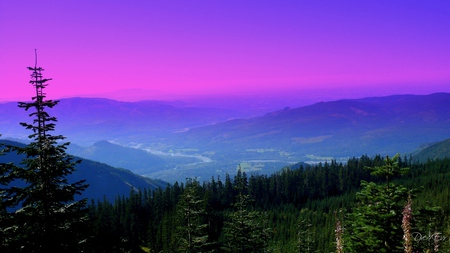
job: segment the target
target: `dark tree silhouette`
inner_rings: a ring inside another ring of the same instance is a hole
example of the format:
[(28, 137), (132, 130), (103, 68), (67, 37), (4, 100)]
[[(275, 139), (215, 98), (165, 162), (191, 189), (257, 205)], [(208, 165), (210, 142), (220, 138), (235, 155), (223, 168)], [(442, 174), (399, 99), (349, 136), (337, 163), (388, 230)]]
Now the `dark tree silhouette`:
[(25, 157), (20, 164), (1, 164), (0, 195), (3, 209), (1, 225), (1, 229), (3, 236), (3, 246), (5, 251), (18, 252), (80, 252), (83, 239), (81, 235), (85, 234), (84, 226), (87, 212), (85, 199), (75, 201), (75, 195), (82, 193), (87, 187), (84, 181), (69, 183), (67, 177), (75, 171), (75, 166), (78, 161), (73, 161), (73, 157), (65, 153), (68, 143), (60, 143), (65, 137), (51, 134), (55, 127), (56, 118), (49, 115), (47, 109), (56, 106), (58, 101), (46, 100), (44, 89), (50, 79), (43, 78), (42, 74), (43, 68), (35, 66), (27, 68), (32, 71), (30, 82), (35, 89), (36, 93), (31, 102), (19, 102), (19, 107), (31, 112), (32, 123), (19, 123), (33, 132), (29, 137), (31, 141), (26, 147), (7, 146), (5, 151), (14, 152)]

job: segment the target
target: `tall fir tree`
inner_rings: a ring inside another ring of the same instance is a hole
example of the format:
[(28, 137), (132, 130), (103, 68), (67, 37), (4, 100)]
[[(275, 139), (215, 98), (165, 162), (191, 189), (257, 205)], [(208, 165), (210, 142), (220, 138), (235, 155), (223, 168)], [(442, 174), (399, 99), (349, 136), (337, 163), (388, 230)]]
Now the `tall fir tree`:
[(0, 197), (2, 201), (2, 208), (7, 208), (7, 215), (2, 215), (1, 230), (5, 237), (3, 241), (5, 249), (12, 252), (80, 252), (84, 240), (83, 235), (87, 232), (84, 228), (87, 212), (85, 199), (75, 200), (75, 195), (81, 194), (88, 186), (84, 180), (70, 183), (67, 177), (75, 171), (75, 166), (78, 161), (74, 161), (72, 156), (68, 155), (65, 151), (69, 143), (59, 143), (65, 138), (61, 135), (51, 135), (55, 128), (56, 118), (49, 115), (47, 110), (57, 105), (58, 101), (47, 100), (43, 90), (51, 79), (44, 79), (42, 73), (43, 69), (37, 66), (37, 59), (34, 67), (27, 67), (32, 72), (30, 82), (35, 89), (36, 93), (31, 102), (19, 102), (19, 107), (31, 112), (32, 123), (19, 123), (33, 132), (28, 138), (32, 141), (24, 147), (8, 146), (7, 151), (14, 152), (25, 157), (21, 164), (1, 164)]
[(315, 249), (316, 247), (314, 239), (314, 234), (312, 226), (313, 225), (305, 220), (301, 220), (297, 226), (297, 247), (298, 253), (311, 253), (316, 252)]
[(188, 180), (185, 190), (181, 197), (177, 207), (179, 221), (178, 232), (178, 252), (191, 253), (210, 252), (211, 243), (209, 242), (209, 238), (207, 230), (207, 225), (204, 221), (205, 212), (203, 202), (200, 198), (198, 193), (199, 183), (194, 180)]
[(384, 184), (378, 184), (362, 180), (361, 184), (362, 190), (356, 196), (358, 204), (350, 215), (350, 221), (345, 234), (348, 237), (347, 252), (373, 252), (386, 253), (403, 252), (402, 237), (403, 233), (402, 226), (402, 211), (408, 195), (408, 189), (401, 185), (397, 185), (392, 182), (392, 179), (408, 172), (409, 168), (400, 168), (398, 162), (399, 156), (398, 154), (392, 158), (386, 157), (382, 166), (366, 167), (370, 170), (372, 175), (381, 177), (386, 180)]
[(236, 210), (229, 215), (229, 221), (225, 222), (223, 230), (225, 241), (223, 249), (227, 252), (250, 253), (258, 253), (269, 252), (268, 246), (268, 242), (270, 238), (270, 230), (267, 224), (267, 218), (263, 213), (256, 211), (249, 211), (247, 205), (249, 196), (239, 193), (237, 197), (237, 201), (234, 206)]
[(271, 235), (266, 214), (253, 210), (248, 210), (248, 203), (250, 200), (250, 196), (244, 193), (248, 192), (247, 176), (239, 169), (234, 181), (234, 187), (237, 192), (236, 201), (234, 205), (235, 211), (228, 215), (229, 221), (225, 222), (223, 230), (225, 241), (223, 248), (226, 252), (251, 253), (259, 253), (268, 252), (268, 242)]

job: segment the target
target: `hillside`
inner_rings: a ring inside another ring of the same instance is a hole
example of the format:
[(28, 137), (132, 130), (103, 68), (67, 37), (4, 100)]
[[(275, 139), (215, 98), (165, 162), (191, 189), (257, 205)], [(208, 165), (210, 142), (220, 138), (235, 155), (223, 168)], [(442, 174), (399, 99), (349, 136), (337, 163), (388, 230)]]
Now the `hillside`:
[[(108, 140), (117, 140), (123, 142), (149, 140), (155, 140), (177, 131), (184, 131), (189, 128), (212, 124), (242, 115), (241, 113), (232, 110), (211, 108), (190, 107), (184, 106), (182, 102), (147, 101), (133, 102), (125, 102), (99, 98), (68, 98), (61, 99), (59, 105), (49, 110), (49, 114), (58, 118), (57, 131), (63, 133), (72, 142), (83, 145), (91, 145), (97, 141)], [(17, 107), (17, 103), (12, 102), (0, 104), (0, 132), (4, 137), (25, 139), (28, 134), (18, 123), (28, 121), (28, 113)]]
[[(164, 188), (168, 183), (159, 180), (155, 180), (134, 174), (128, 170), (115, 168), (103, 163), (75, 157), (75, 160), (81, 160), (81, 163), (76, 165), (76, 171), (68, 177), (70, 181), (87, 180), (85, 181), (90, 185), (81, 197), (91, 199), (101, 199), (105, 198), (112, 201), (118, 196), (129, 195), (131, 189), (155, 189), (159, 187)], [(8, 153), (0, 157), (0, 163), (12, 162), (19, 165), (22, 159), (23, 158), (12, 153)], [(0, 140), (2, 144), (18, 146), (24, 146), (24, 144), (7, 140)]]
[(163, 159), (146, 151), (134, 148), (124, 147), (105, 141), (100, 141), (87, 148), (83, 148), (72, 144), (68, 149), (68, 153), (84, 158), (93, 160), (107, 164), (117, 168), (125, 168), (139, 174), (145, 173), (149, 171), (157, 169), (164, 166), (165, 162)]
[[(362, 156), (358, 158), (352, 158), (344, 163), (332, 162), (314, 165), (296, 164), (269, 175), (248, 175), (240, 173), (233, 177), (212, 179), (203, 183), (190, 180), (185, 181), (184, 191), (178, 182), (161, 191), (133, 193), (123, 201), (112, 203), (102, 202), (97, 209), (97, 215), (101, 220), (96, 230), (97, 234), (111, 239), (97, 241), (95, 245), (103, 245), (102, 249), (117, 245), (132, 248), (140, 244), (150, 248), (152, 252), (175, 252), (177, 248), (172, 243), (180, 241), (180, 229), (187, 226), (180, 217), (192, 217), (191, 209), (206, 219), (199, 219), (196, 224), (203, 224), (209, 230), (201, 230), (211, 243), (207, 245), (216, 252), (264, 252), (260, 250), (223, 250), (225, 239), (230, 233), (228, 225), (234, 222), (238, 228), (242, 228), (241, 238), (245, 238), (244, 244), (263, 238), (272, 252), (299, 252), (299, 247), (305, 252), (336, 252), (336, 231), (338, 227), (342, 229), (343, 245), (346, 252), (369, 252), (365, 246), (370, 246), (373, 252), (404, 252), (402, 237), (404, 233), (401, 226), (405, 218), (405, 205), (407, 201), (407, 192), (411, 189), (416, 189), (410, 208), (413, 212), (413, 222), (409, 224), (417, 239), (412, 241), (414, 252), (433, 252), (432, 248), (450, 249), (449, 238), (450, 193), (448, 186), (450, 182), (450, 159), (445, 159), (419, 164), (404, 160), (398, 162), (399, 168), (410, 167), (405, 175), (396, 177), (390, 183), (390, 187), (385, 187), (386, 180), (385, 175), (371, 175), (367, 167), (386, 166), (386, 160), (379, 156), (372, 157)], [(355, 241), (360, 242), (362, 237), (371, 243), (355, 250)], [(386, 241), (396, 246), (386, 250)], [(254, 234), (266, 228), (270, 233)], [(238, 214), (242, 219), (237, 221), (232, 214)], [(117, 234), (121, 234), (126, 240), (118, 240)], [(120, 243), (132, 241), (137, 243), (130, 244)], [(125, 213), (121, 210), (132, 210)], [(304, 238), (312, 238), (309, 242)], [(234, 246), (239, 244), (227, 243)], [(179, 212), (181, 205), (183, 212)], [(134, 231), (129, 233), (120, 231)]]
[(404, 153), (409, 152), (424, 143), (439, 141), (450, 137), (450, 94), (444, 93), (438, 93), (429, 95), (399, 95), (395, 96), (332, 101), (318, 103), (308, 106), (291, 109), (287, 108), (258, 117), (249, 119), (237, 119), (213, 125), (192, 129), (182, 133), (178, 133), (172, 144), (187, 147), (198, 147), (205, 150), (226, 150), (273, 149), (294, 152), (298, 156), (310, 154), (322, 156), (350, 156), (356, 154), (390, 154), (399, 152)]
[(416, 154), (412, 157), (416, 160), (420, 162), (425, 162), (429, 159), (433, 160), (434, 159), (439, 159), (450, 158), (450, 139), (446, 139), (446, 140), (428, 145), (422, 149)]

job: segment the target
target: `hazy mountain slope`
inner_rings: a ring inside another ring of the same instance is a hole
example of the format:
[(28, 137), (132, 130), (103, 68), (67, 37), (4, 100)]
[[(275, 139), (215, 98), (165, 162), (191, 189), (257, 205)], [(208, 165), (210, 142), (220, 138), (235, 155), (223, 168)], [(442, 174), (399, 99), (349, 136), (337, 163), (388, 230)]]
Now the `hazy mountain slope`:
[(425, 162), (429, 159), (437, 159), (450, 158), (450, 139), (446, 139), (446, 140), (439, 142), (431, 144), (421, 150), (416, 154), (412, 157), (416, 160), (421, 162)]
[[(91, 144), (103, 140), (116, 140), (141, 141), (143, 137), (147, 140), (159, 139), (161, 135), (170, 134), (175, 131), (183, 131), (188, 128), (206, 125), (222, 121), (239, 116), (239, 112), (225, 109), (205, 108), (185, 107), (177, 103), (173, 103), (158, 101), (124, 102), (99, 98), (63, 98), (57, 106), (49, 110), (49, 114), (56, 117), (58, 121), (56, 131), (63, 134), (70, 140), (80, 144)], [(17, 107), (17, 102), (0, 104), (0, 132), (4, 137), (25, 138), (28, 134), (18, 123), (29, 120), (28, 113)]]
[(74, 148), (69, 146), (68, 153), (84, 158), (93, 160), (104, 163), (119, 168), (125, 168), (139, 174), (151, 173), (155, 169), (159, 170), (165, 165), (165, 161), (161, 158), (155, 155), (153, 155), (143, 150), (121, 146), (105, 141), (100, 141), (87, 148), (76, 147), (74, 144)]
[[(111, 140), (124, 146), (139, 146), (154, 151), (164, 157), (165, 162), (161, 168), (162, 172), (153, 170), (142, 173), (167, 180), (180, 176), (183, 180), (187, 177), (197, 177), (208, 178), (219, 173), (234, 173), (238, 164), (243, 163), (249, 164), (250, 168), (261, 173), (272, 173), (273, 169), (300, 161), (315, 162), (352, 156), (401, 153), (408, 154), (423, 144), (441, 141), (450, 137), (450, 93), (437, 93), (429, 95), (401, 95), (322, 102), (307, 106), (271, 112), (259, 117), (244, 119), (237, 119), (231, 110), (183, 107), (182, 103), (157, 102), (151, 101), (130, 103), (103, 99), (87, 99), (81, 98), (65, 99), (50, 113), (58, 118), (57, 133), (61, 133), (71, 141), (88, 147), (101, 140)], [(17, 122), (29, 120), (27, 113), (17, 109), (15, 104), (0, 104), (0, 132), (5, 137), (23, 131)], [(105, 147), (96, 150), (103, 157), (116, 158), (117, 165), (128, 169), (132, 162), (142, 159), (147, 164), (155, 164), (144, 157), (136, 158), (132, 155), (120, 157), (112, 157), (114, 150), (106, 151)], [(174, 162), (168, 162), (168, 157), (180, 159)], [(126, 154), (125, 149), (117, 153)]]
[[(114, 200), (116, 196), (129, 195), (131, 189), (154, 189), (158, 187), (165, 187), (167, 183), (159, 180), (155, 180), (137, 175), (127, 170), (115, 168), (105, 164), (85, 159), (80, 159), (82, 162), (76, 165), (76, 170), (73, 174), (69, 176), (69, 181), (86, 180), (89, 186), (82, 196), (91, 199), (102, 199), (105, 197), (109, 200)], [(19, 156), (13, 153), (7, 153), (0, 157), (0, 162), (13, 162), (16, 164), (20, 164), (24, 156)], [(17, 146), (24, 146), (24, 144), (7, 140), (0, 140), (1, 143)], [(76, 160), (80, 158), (75, 157)]]
[(434, 142), (450, 137), (450, 94), (438, 93), (425, 96), (407, 95), (323, 102), (308, 106), (292, 109), (287, 108), (280, 111), (269, 113), (262, 117), (243, 120), (233, 120), (209, 126), (192, 129), (186, 132), (177, 134), (176, 145), (194, 146), (212, 150), (242, 150), (254, 148), (273, 148), (308, 154), (339, 156), (349, 156), (363, 154), (409, 152), (424, 143)]
[(85, 192), (84, 197), (91, 199), (97, 199), (105, 197), (112, 201), (115, 197), (124, 195), (128, 196), (131, 190), (146, 189), (155, 189), (159, 187), (164, 188), (166, 187), (167, 183), (163, 181), (140, 176), (135, 174), (128, 170), (115, 168), (105, 164), (93, 161), (83, 159), (81, 163), (76, 167), (77, 171), (69, 178), (75, 180), (85, 179), (89, 186)]

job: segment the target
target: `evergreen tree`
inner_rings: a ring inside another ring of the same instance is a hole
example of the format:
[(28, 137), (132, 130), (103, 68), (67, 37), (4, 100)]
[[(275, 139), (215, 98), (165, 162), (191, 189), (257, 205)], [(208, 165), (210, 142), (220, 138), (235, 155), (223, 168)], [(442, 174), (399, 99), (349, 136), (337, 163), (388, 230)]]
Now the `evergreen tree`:
[(73, 161), (73, 158), (65, 153), (68, 143), (59, 144), (65, 138), (60, 135), (50, 135), (55, 128), (56, 118), (49, 115), (46, 110), (57, 105), (58, 101), (46, 100), (44, 90), (49, 80), (42, 77), (42, 67), (27, 68), (32, 71), (30, 83), (36, 88), (36, 96), (32, 98), (32, 102), (20, 102), (18, 107), (32, 111), (30, 115), (33, 119), (33, 123), (19, 123), (33, 132), (29, 137), (32, 142), (25, 147), (8, 146), (8, 150), (26, 156), (20, 165), (2, 164), (0, 178), (0, 197), (2, 201), (2, 209), (8, 207), (6, 217), (2, 217), (1, 228), (5, 236), (3, 241), (11, 252), (80, 252), (83, 238), (82, 234), (86, 232), (83, 228), (87, 212), (86, 205), (86, 200), (75, 200), (75, 195), (82, 193), (88, 186), (82, 181), (69, 183), (67, 177), (74, 172), (77, 161)]
[(388, 253), (397, 252), (402, 252), (402, 238), (403, 232), (401, 226), (403, 205), (407, 198), (408, 194), (408, 190), (403, 186), (392, 183), (393, 178), (407, 172), (409, 168), (400, 168), (398, 164), (399, 154), (391, 158), (387, 157), (381, 166), (368, 167), (372, 175), (381, 177), (386, 180), (386, 184), (377, 184), (373, 182), (367, 182), (363, 180), (361, 183), (362, 189), (357, 195), (358, 206), (353, 211), (350, 215), (350, 220), (347, 233), (349, 237), (348, 244), (350, 252), (384, 252)]
[(178, 227), (179, 245), (178, 250), (179, 252), (192, 253), (208, 252), (208, 247), (211, 245), (208, 241), (207, 224), (203, 222), (203, 219), (205, 214), (203, 205), (203, 201), (199, 197), (198, 191), (199, 183), (196, 181), (188, 181), (186, 184), (186, 188), (180, 199), (177, 209), (180, 220), (180, 224)]
[(315, 249), (316, 247), (314, 239), (314, 235), (312, 231), (312, 224), (306, 221), (307, 220), (303, 220), (298, 223), (297, 241), (297, 245), (298, 253), (309, 253), (316, 252)]
[(415, 227), (412, 233), (412, 237), (414, 240), (414, 249), (419, 250), (422, 252), (441, 252), (443, 242), (449, 239), (443, 234), (444, 228), (444, 224), (445, 216), (440, 207), (436, 206), (431, 207), (427, 205), (418, 211), (414, 218), (415, 223)]
[[(11, 168), (12, 164), (0, 164), (0, 186), (3, 186), (0, 189), (0, 252), (11, 252), (11, 249), (8, 247), (9, 243), (9, 239), (6, 237), (9, 233), (8, 229), (10, 226), (11, 218), (7, 210), (8, 206), (8, 202), (5, 195), (5, 191), (4, 186), (10, 183), (11, 179), (10, 179), (5, 176)], [(0, 155), (4, 155), (4, 150), (0, 150)], [(1, 148), (4, 144), (0, 144)]]
[(229, 216), (230, 221), (226, 222), (223, 228), (226, 242), (223, 248), (226, 252), (253, 253), (268, 252), (268, 241), (270, 237), (270, 232), (267, 226), (267, 217), (259, 212), (247, 210), (248, 195), (238, 194), (237, 201), (235, 204), (235, 212), (231, 213)]
[(229, 221), (225, 223), (223, 230), (226, 242), (223, 249), (228, 252), (250, 253), (251, 252), (268, 252), (268, 241), (270, 237), (270, 231), (267, 227), (267, 218), (263, 213), (256, 211), (249, 211), (247, 206), (250, 196), (247, 194), (243, 194), (243, 192), (247, 192), (248, 188), (246, 174), (239, 171), (235, 179), (235, 187), (238, 192), (236, 203), (234, 205), (235, 211), (229, 215)]

